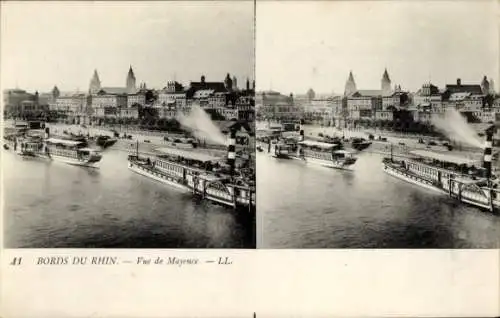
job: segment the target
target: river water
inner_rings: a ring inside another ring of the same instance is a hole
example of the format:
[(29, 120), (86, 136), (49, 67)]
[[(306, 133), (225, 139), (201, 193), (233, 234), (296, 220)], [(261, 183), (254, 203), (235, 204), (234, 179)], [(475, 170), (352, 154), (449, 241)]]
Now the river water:
[(276, 159), (263, 152), (257, 154), (257, 186), (258, 236), (257, 247), (262, 248), (496, 248), (500, 247), (500, 216), (458, 203), (452, 199), (408, 183), (385, 174), (382, 169), (382, 155), (368, 152), (360, 154), (353, 171), (336, 170), (308, 165), (296, 160)]
[(109, 149), (103, 152), (103, 158), (98, 169), (79, 167), (56, 162), (48, 162), (37, 159), (24, 159), (2, 149), (1, 154), (4, 191), (4, 240), (6, 248), (81, 248), (88, 247), (103, 248), (107, 247), (120, 248), (255, 248), (255, 219), (249, 215), (247, 211), (237, 211), (207, 202), (195, 202), (189, 194), (183, 193), (132, 172), (127, 169), (126, 152)]

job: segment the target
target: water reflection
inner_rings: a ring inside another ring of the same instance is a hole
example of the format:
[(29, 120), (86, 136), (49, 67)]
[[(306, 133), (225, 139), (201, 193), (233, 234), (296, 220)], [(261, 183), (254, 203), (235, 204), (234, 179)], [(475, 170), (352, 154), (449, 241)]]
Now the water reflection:
[(361, 154), (355, 166), (355, 171), (345, 171), (305, 165), (298, 161), (278, 160), (263, 153), (257, 153), (257, 207), (259, 215), (259, 226), (262, 230), (258, 243), (258, 247), (269, 248), (499, 248), (500, 217), (478, 209), (460, 204), (449, 198), (389, 176), (383, 172), (380, 155), (367, 153)]
[(31, 248), (54, 247), (173, 248), (255, 248), (255, 220), (245, 211), (236, 211), (204, 201), (194, 202), (190, 194), (182, 193), (127, 170), (126, 153), (118, 151), (106, 151), (99, 170), (77, 167), (55, 162), (46, 162), (35, 159), (23, 159), (9, 152), (3, 151), (2, 155), (5, 190), (5, 246), (12, 248), (27, 247)]

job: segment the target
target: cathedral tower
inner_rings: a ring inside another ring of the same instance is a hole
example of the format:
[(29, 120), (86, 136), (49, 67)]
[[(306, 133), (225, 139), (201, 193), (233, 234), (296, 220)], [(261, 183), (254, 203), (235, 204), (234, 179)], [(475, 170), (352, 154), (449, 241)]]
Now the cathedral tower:
[(481, 83), (481, 88), (484, 95), (486, 95), (490, 93), (490, 86), (489, 81), (488, 81), (486, 76), (485, 75)]
[(233, 87), (236, 91), (238, 89), (237, 80), (236, 76), (233, 76), (232, 80)]
[(353, 76), (352, 71), (350, 71), (349, 76), (346, 82), (345, 87), (344, 95), (347, 96), (348, 96), (355, 93), (357, 90), (355, 81)]
[(490, 78), (489, 83), (489, 92), (491, 95), (495, 95), (496, 94), (494, 81), (492, 80), (494, 79)]
[(60, 92), (57, 86), (53, 86), (55, 87), (53, 88), (51, 93), (53, 100), (57, 99), (60, 95)]
[(136, 92), (136, 79), (133, 71), (131, 65), (130, 67), (127, 76), (126, 83), (127, 94), (132, 94)]
[(226, 77), (224, 82), (225, 84), (225, 88), (230, 91), (233, 89), (233, 82), (231, 78), (229, 72)]
[(89, 93), (91, 94), (95, 94), (101, 90), (101, 83), (98, 74), (96, 69), (90, 82), (89, 89)]
[(383, 74), (381, 82), (381, 86), (382, 94), (385, 95), (389, 95), (391, 92), (391, 81), (388, 74), (388, 73), (386, 68)]

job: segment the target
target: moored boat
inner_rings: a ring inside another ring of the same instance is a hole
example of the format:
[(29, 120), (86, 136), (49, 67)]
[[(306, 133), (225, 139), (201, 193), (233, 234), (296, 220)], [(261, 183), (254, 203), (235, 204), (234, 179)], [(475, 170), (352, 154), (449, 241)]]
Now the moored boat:
[(52, 138), (49, 138), (43, 141), (43, 146), (36, 156), (51, 160), (58, 161), (73, 165), (92, 167), (96, 167), (102, 158), (102, 156), (98, 150), (86, 147), (86, 143), (78, 141)]
[(500, 192), (498, 178), (491, 173), (491, 135), (489, 135), (485, 151), (482, 168), (479, 161), (466, 158), (457, 157), (444, 153), (439, 153), (423, 150), (417, 150), (411, 151), (408, 157), (404, 158), (396, 159), (392, 156), (383, 160), (384, 171), (388, 174), (413, 184), (444, 194), (457, 199), (458, 201), (482, 208), (492, 211), (500, 209)]
[(234, 170), (234, 161), (235, 157), (234, 146), (230, 144), (230, 149), (227, 160), (229, 167), (223, 162), (223, 158), (215, 157), (207, 154), (175, 148), (164, 148), (158, 149), (158, 154), (148, 157), (140, 156), (137, 143), (136, 153), (128, 156), (128, 168), (134, 172), (185, 192), (189, 192), (204, 199), (235, 208), (241, 206), (251, 209), (255, 206), (255, 188), (254, 181), (244, 177), (242, 173)]
[(19, 137), (14, 140), (13, 148), (15, 153), (21, 156), (32, 157), (36, 157), (43, 148), (43, 143), (41, 139), (34, 137)]
[(26, 157), (34, 157), (67, 163), (67, 164), (92, 167), (96, 167), (102, 156), (98, 150), (86, 147), (88, 146), (86, 138), (80, 137), (72, 139), (54, 138), (50, 137), (49, 128), (45, 128), (45, 130), (38, 131), (36, 130), (26, 132), (21, 135), (13, 137), (11, 142), (14, 151), (19, 155)]
[(268, 147), (268, 151), (273, 157), (278, 158), (283, 158), (287, 159), (292, 158), (290, 157), (294, 155), (294, 142), (289, 140), (290, 139), (277, 139), (279, 140), (269, 141)]
[(326, 143), (308, 140), (304, 140), (296, 144), (296, 149), (294, 153), (291, 157), (295, 159), (299, 159), (309, 163), (331, 168), (342, 169), (349, 169), (356, 163), (357, 159), (352, 152), (344, 150), (341, 144), (330, 143)]
[(344, 150), (342, 143), (328, 143), (310, 140), (294, 141), (288, 140), (286, 141), (280, 141), (274, 144), (269, 144), (269, 148), (268, 150), (272, 156), (279, 158), (285, 158), (301, 160), (305, 162), (330, 168), (343, 169), (351, 169), (352, 165), (356, 163), (357, 159), (352, 152)]
[(103, 148), (107, 148), (113, 145), (117, 142), (117, 139), (109, 136), (105, 136), (103, 135), (97, 137), (96, 142), (97, 145)]
[(369, 147), (372, 143), (362, 138), (353, 138), (353, 139), (351, 142), (352, 148), (357, 149), (355, 150), (361, 151)]

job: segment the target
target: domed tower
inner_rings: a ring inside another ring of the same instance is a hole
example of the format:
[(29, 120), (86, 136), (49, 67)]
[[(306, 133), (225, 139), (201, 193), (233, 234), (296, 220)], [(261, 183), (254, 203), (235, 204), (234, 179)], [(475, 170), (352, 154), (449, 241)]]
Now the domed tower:
[(353, 76), (352, 71), (350, 71), (349, 76), (346, 82), (345, 87), (344, 95), (347, 96), (352, 94), (356, 92), (357, 90), (355, 81)]
[(490, 85), (488, 81), (486, 76), (484, 76), (482, 81), (481, 84), (481, 88), (484, 95), (485, 95), (489, 94), (490, 90)]
[(52, 96), (53, 100), (57, 99), (60, 95), (60, 92), (57, 86), (54, 86), (53, 90), (52, 88)]
[(91, 94), (95, 94), (100, 91), (101, 87), (101, 83), (96, 69), (90, 82), (89, 89), (89, 93)]
[(308, 101), (312, 101), (315, 97), (315, 93), (313, 89), (311, 87), (307, 92), (306, 94), (308, 99)]
[(233, 82), (231, 78), (229, 73), (228, 73), (224, 81), (225, 87), (228, 90), (232, 90), (233, 88)]
[(127, 93), (132, 94), (136, 92), (136, 78), (133, 71), (131, 65), (130, 67), (127, 76), (126, 83), (126, 87)]
[(391, 92), (391, 81), (388, 74), (387, 69), (385, 69), (385, 70), (382, 77), (381, 84), (381, 89), (383, 94), (386, 95), (390, 94)]

